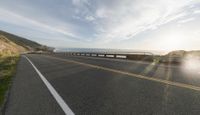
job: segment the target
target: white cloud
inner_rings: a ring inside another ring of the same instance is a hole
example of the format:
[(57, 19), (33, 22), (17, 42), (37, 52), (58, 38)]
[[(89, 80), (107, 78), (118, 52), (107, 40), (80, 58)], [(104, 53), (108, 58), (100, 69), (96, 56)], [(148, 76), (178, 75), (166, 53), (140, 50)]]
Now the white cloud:
[(177, 23), (185, 23), (195, 20), (195, 18), (191, 17), (193, 18), (183, 19), (185, 20), (181, 20)]
[(200, 10), (196, 10), (195, 9), (194, 14), (199, 14), (200, 12)]
[(87, 16), (84, 18), (88, 21), (94, 21), (96, 19), (92, 16)]
[(156, 29), (160, 26), (185, 17), (188, 15), (187, 6), (189, 6), (193, 4), (193, 0), (181, 0), (177, 1), (171, 0), (155, 0), (147, 3), (147, 1), (143, 0), (136, 0), (134, 1), (130, 0), (126, 0), (122, 2), (118, 1), (114, 1), (116, 2), (120, 2), (121, 3), (116, 3), (111, 6), (107, 6), (99, 7), (96, 11), (96, 17), (98, 17), (102, 20), (97, 27), (98, 28), (102, 28), (97, 30), (104, 30), (104, 33), (100, 33), (96, 36), (98, 36), (101, 42), (103, 40), (109, 42), (110, 42), (118, 40), (130, 39), (140, 33), (149, 29)]
[[(6, 2), (6, 4), (1, 4), (5, 2), (1, 2), (0, 15), (0, 24), (7, 22), (18, 30), (20, 27), (27, 28), (27, 31), (25, 30), (21, 31), (21, 33), (25, 33), (31, 30), (35, 31), (37, 34), (36, 29), (40, 33), (48, 34), (48, 37), (53, 35), (52, 39), (56, 39), (52, 43), (57, 41), (59, 38), (57, 47), (61, 44), (59, 37), (76, 39), (80, 43), (74, 42), (62, 42), (64, 47), (67, 43), (69, 46), (80, 47), (103, 47), (108, 46), (117, 47), (117, 42), (120, 49), (121, 48), (126, 47), (126, 48), (130, 47), (134, 43), (138, 43), (139, 40), (138, 37), (142, 39), (149, 39), (150, 43), (155, 36), (161, 32), (157, 32), (154, 36), (149, 37), (146, 33), (150, 32), (154, 32), (160, 30), (160, 28), (170, 25), (176, 26), (177, 24), (181, 26), (187, 24), (191, 24), (192, 28), (195, 24), (193, 22), (199, 20), (199, 0), (131, 0), (66, 0), (65, 2), (61, 1), (49, 0), (45, 0), (49, 3), (43, 6), (39, 1), (23, 2), (16, 2), (16, 7), (13, 6), (14, 2)], [(132, 42), (121, 45), (125, 41), (130, 41)], [(189, 30), (185, 29), (185, 34), (189, 31), (194, 29), (193, 28)], [(144, 48), (146, 47), (146, 42), (142, 43)], [(134, 47), (143, 47), (138, 45)], [(165, 30), (170, 32), (170, 29)], [(10, 9), (17, 9), (16, 11)], [(40, 9), (43, 11), (37, 10), (35, 9)], [(8, 27), (12, 29), (12, 26)], [(190, 21), (190, 23), (185, 23)], [(16, 25), (19, 27), (17, 29)]]
[(89, 4), (88, 0), (72, 0), (73, 5), (78, 6), (83, 6), (85, 4)]
[(0, 10), (0, 21), (1, 21), (17, 25), (22, 26), (29, 28), (34, 28), (38, 30), (39, 32), (39, 30), (44, 31), (44, 30), (50, 33), (51, 32), (55, 32), (66, 35), (73, 38), (78, 38), (78, 36), (77, 36), (71, 32), (70, 32), (66, 30), (61, 27), (58, 27), (46, 24), (29, 18), (7, 10), (1, 9)]
[(98, 8), (100, 9), (97, 9), (96, 13), (96, 17), (101, 18), (105, 18), (109, 16), (109, 9), (102, 8)]

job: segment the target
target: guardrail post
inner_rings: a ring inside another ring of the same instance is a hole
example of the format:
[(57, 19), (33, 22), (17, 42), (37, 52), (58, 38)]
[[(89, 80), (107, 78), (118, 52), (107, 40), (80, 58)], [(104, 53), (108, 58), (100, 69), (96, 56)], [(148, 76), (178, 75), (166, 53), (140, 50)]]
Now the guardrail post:
[[(151, 61), (157, 61), (154, 59), (154, 55), (152, 53), (146, 52), (135, 52), (135, 54), (133, 53), (126, 53), (128, 54), (123, 53), (119, 54), (121, 53), (112, 53), (110, 54), (107, 52), (100, 53), (96, 52), (97, 53), (93, 52), (67, 52), (63, 53), (63, 55), (67, 55), (71, 56), (69, 55), (76, 56), (91, 56), (98, 57), (113, 58), (118, 58), (125, 59), (136, 60)], [(62, 55), (62, 53), (53, 53), (53, 55)]]

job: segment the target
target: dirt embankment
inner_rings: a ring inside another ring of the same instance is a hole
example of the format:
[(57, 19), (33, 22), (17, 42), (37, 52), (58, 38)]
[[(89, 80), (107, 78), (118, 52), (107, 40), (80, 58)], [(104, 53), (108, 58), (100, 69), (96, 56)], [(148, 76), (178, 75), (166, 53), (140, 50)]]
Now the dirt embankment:
[(24, 47), (20, 46), (9, 40), (9, 39), (2, 35), (0, 35), (0, 57), (6, 56), (19, 54), (21, 52), (25, 52), (26, 50)]

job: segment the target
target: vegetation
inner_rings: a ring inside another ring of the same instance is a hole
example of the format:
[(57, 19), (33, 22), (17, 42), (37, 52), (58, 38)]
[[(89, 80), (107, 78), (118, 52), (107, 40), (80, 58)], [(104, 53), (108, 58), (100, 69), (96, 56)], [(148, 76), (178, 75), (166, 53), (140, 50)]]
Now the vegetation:
[(11, 79), (15, 72), (15, 70), (19, 55), (19, 52), (25, 51), (27, 50), (23, 47), (16, 44), (3, 35), (0, 34), (0, 107), (3, 104), (5, 96), (5, 94), (8, 89), (10, 85)]
[(183, 57), (188, 55), (199, 56), (200, 56), (200, 50), (187, 51), (181, 50), (176, 50), (178, 51), (173, 51), (168, 53), (166, 56), (177, 57)]
[[(27, 48), (23, 48), (25, 47), (19, 45), (12, 41), (7, 37), (1, 34), (0, 35), (0, 108), (4, 101), (5, 95), (11, 83), (11, 79), (15, 72), (18, 59), (19, 59), (19, 53), (27, 51)], [(13, 36), (8, 36), (11, 37)]]
[(28, 49), (33, 48), (40, 47), (41, 45), (37, 43), (23, 38), (9, 33), (2, 31), (0, 31), (0, 35), (2, 35), (6, 37), (8, 39), (16, 44), (25, 48), (28, 50)]
[(15, 74), (17, 62), (19, 58), (20, 53), (26, 52), (29, 51), (49, 51), (50, 48), (46, 46), (41, 45), (37, 43), (12, 34), (6, 32), (0, 31), (0, 108), (4, 101), (5, 95), (11, 83), (11, 79), (14, 74)]
[(0, 57), (0, 105), (2, 105), (4, 101), (6, 91), (7, 91), (11, 83), (11, 79), (14, 74), (16, 69), (16, 65), (19, 58), (19, 55), (15, 54), (16, 55), (8, 55), (4, 56), (6, 55)]
[(6, 37), (6, 38), (19, 46), (20, 46), (26, 49), (27, 50), (36, 51), (40, 50), (45, 51), (51, 51), (55, 48), (53, 48), (45, 46), (33, 41), (20, 37), (6, 32), (0, 30), (0, 35)]

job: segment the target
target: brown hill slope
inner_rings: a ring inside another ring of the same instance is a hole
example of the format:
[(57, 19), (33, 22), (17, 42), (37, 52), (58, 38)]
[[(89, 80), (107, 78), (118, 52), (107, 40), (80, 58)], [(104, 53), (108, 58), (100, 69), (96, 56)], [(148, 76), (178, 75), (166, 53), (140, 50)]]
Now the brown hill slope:
[(178, 51), (173, 51), (168, 53), (167, 56), (176, 57), (183, 57), (188, 55), (199, 56), (200, 56), (200, 50), (184, 51), (185, 50), (176, 50)]
[(23, 47), (16, 44), (4, 36), (2, 35), (0, 35), (0, 57), (4, 55), (11, 55), (18, 54), (18, 53), (27, 51), (27, 49)]
[(0, 30), (0, 35), (4, 36), (5, 37), (9, 40), (20, 46), (21, 46), (29, 50), (34, 50), (38, 48), (42, 47), (42, 45), (38, 43), (24, 38), (14, 35), (10, 33), (6, 32)]
[(6, 55), (16, 54), (14, 53), (19, 53), (27, 51), (53, 51), (54, 48), (49, 47), (44, 45), (42, 45), (36, 42), (20, 37), (0, 30), (0, 56), (7, 54)]

